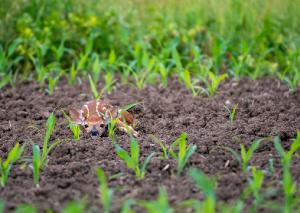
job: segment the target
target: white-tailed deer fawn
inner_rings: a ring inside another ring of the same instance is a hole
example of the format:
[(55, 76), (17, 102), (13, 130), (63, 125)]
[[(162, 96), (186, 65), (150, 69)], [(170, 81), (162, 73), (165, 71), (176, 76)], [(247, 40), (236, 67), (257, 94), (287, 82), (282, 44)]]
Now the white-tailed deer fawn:
[(119, 118), (115, 126), (120, 130), (133, 135), (134, 137), (138, 137), (138, 133), (133, 129), (134, 123), (134, 119), (132, 115), (127, 111), (123, 111), (119, 108), (111, 105), (103, 101), (94, 101), (96, 100), (85, 103), (80, 109), (70, 108), (69, 111), (70, 116), (73, 122), (84, 127), (85, 131), (90, 134), (94, 138), (100, 136), (104, 133), (109, 122), (113, 119)]

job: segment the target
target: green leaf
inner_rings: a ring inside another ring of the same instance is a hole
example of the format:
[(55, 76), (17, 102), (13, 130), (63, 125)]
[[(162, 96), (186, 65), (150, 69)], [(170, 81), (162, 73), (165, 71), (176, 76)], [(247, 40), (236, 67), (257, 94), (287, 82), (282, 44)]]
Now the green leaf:
[(131, 153), (131, 159), (133, 160), (134, 164), (138, 166), (139, 164), (139, 145), (136, 139), (132, 138), (131, 141), (130, 145)]
[(134, 169), (136, 165), (135, 166), (134, 162), (127, 152), (117, 144), (116, 143), (115, 148), (116, 152), (119, 157), (125, 162), (126, 162), (127, 166), (131, 169)]

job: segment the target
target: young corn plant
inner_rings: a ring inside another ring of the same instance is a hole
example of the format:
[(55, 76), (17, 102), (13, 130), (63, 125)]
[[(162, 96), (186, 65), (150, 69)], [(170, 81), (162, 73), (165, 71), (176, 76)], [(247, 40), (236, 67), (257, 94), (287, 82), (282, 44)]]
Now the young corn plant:
[(52, 144), (49, 147), (49, 141), (54, 129), (56, 121), (56, 119), (53, 112), (49, 115), (49, 116), (46, 123), (46, 133), (44, 137), (44, 139), (41, 156), (41, 168), (44, 168), (48, 163), (48, 156), (52, 149), (53, 149), (61, 143), (59, 142), (61, 141), (57, 140)]
[(130, 148), (130, 154), (116, 143), (115, 148), (117, 154), (120, 159), (124, 161), (129, 169), (133, 170), (138, 180), (140, 180), (144, 179), (145, 175), (146, 168), (148, 164), (155, 154), (156, 153), (151, 153), (144, 161), (141, 166), (140, 161), (139, 145), (136, 139), (132, 138), (131, 137)]
[(180, 79), (184, 82), (185, 86), (187, 89), (192, 91), (193, 96), (198, 96), (201, 91), (201, 87), (197, 86), (196, 85), (197, 82), (193, 82), (189, 71), (187, 70), (182, 71), (184, 72), (180, 72)]
[(80, 138), (80, 126), (74, 123), (70, 117), (63, 111), (62, 111), (65, 117), (68, 121), (69, 125), (68, 125), (73, 134), (74, 141), (75, 140), (79, 140)]
[(114, 119), (110, 119), (109, 123), (108, 124), (108, 135), (112, 141), (113, 144), (116, 144), (116, 138), (115, 134), (117, 122), (119, 121), (119, 118), (118, 117)]
[(39, 186), (40, 178), (41, 162), (41, 154), (39, 146), (37, 144), (33, 144), (32, 147), (33, 154), (32, 165), (33, 175), (33, 179), (34, 185), (38, 187)]
[(74, 85), (76, 81), (76, 78), (78, 74), (78, 70), (75, 62), (73, 62), (70, 69), (68, 79), (68, 84), (70, 85)]
[(235, 120), (236, 116), (236, 112), (238, 105), (237, 103), (231, 110), (229, 107), (225, 106), (224, 107), (226, 111), (227, 111), (231, 126), (232, 126)]
[(150, 135), (150, 137), (152, 140), (153, 141), (160, 146), (161, 150), (161, 157), (163, 160), (167, 160), (169, 157), (170, 151), (170, 147), (165, 144), (164, 142), (153, 135)]
[(294, 183), (293, 181), (292, 174), (291, 175), (290, 167), (293, 156), (295, 153), (300, 147), (300, 132), (297, 132), (297, 136), (290, 147), (290, 151), (284, 151), (284, 150), (281, 144), (279, 137), (275, 137), (274, 142), (275, 147), (281, 159), (281, 163), (283, 167), (283, 178), (282, 182), (284, 194), (285, 201), (284, 206), (284, 213), (293, 212), (293, 208), (295, 204), (295, 200), (294, 196), (297, 190), (295, 181)]
[(262, 140), (262, 139), (258, 140), (257, 140), (253, 143), (251, 145), (247, 151), (245, 147), (243, 144), (240, 144), (241, 152), (241, 160), (242, 168), (243, 172), (247, 172), (248, 166), (253, 154), (258, 148)]
[(252, 179), (251, 177), (249, 181), (249, 185), (246, 189), (244, 193), (247, 198), (250, 192), (252, 193), (255, 200), (254, 203), (256, 207), (262, 202), (263, 198), (260, 191), (261, 191), (262, 186), (264, 179), (264, 172), (260, 170), (257, 170), (255, 166), (251, 167)]
[(78, 201), (73, 201), (67, 204), (67, 205), (62, 211), (62, 213), (79, 213), (90, 212), (88, 211), (87, 210), (87, 205), (84, 201), (80, 200)]
[(102, 91), (98, 92), (96, 84), (90, 75), (88, 76), (91, 90), (93, 95), (96, 100), (102, 99), (101, 98), (105, 92), (110, 91), (111, 89), (111, 88), (115, 82), (116, 81), (111, 81), (110, 83), (105, 85), (101, 90)]
[(60, 144), (60, 140), (57, 140), (52, 144), (49, 147), (49, 141), (54, 129), (56, 121), (56, 119), (53, 113), (51, 113), (47, 120), (46, 125), (46, 133), (44, 137), (44, 141), (42, 151), (42, 153), (39, 146), (40, 145), (34, 144), (32, 146), (33, 155), (32, 160), (33, 180), (35, 186), (39, 187), (40, 175), (40, 171), (47, 166), (48, 162), (48, 156), (51, 150), (53, 149)]
[(19, 143), (16, 143), (14, 147), (10, 151), (5, 161), (1, 158), (0, 159), (0, 183), (1, 187), (3, 187), (7, 184), (9, 175), (12, 167), (14, 163), (16, 163), (20, 158), (24, 150), (25, 146), (25, 144), (23, 144), (20, 148)]
[[(185, 167), (189, 159), (193, 154), (196, 150), (197, 146), (195, 145), (188, 145), (187, 147), (187, 135), (186, 133), (182, 133), (175, 141), (171, 146), (170, 153), (173, 158), (177, 160), (177, 175), (179, 176)], [(179, 149), (176, 151), (174, 151), (175, 146), (176, 147)]]
[(203, 89), (205, 93), (209, 96), (213, 96), (218, 88), (221, 82), (225, 80), (228, 76), (227, 74), (217, 75), (210, 71), (209, 73), (208, 71), (208, 79), (204, 81), (206, 87), (207, 88)]
[(58, 81), (61, 76), (61, 73), (59, 74), (54, 77), (53, 78), (50, 74), (48, 77), (48, 89), (46, 90), (49, 95), (52, 96), (54, 92), (54, 90)]
[(109, 213), (111, 208), (112, 202), (113, 193), (112, 189), (109, 188), (107, 183), (107, 179), (103, 170), (104, 169), (98, 168), (96, 170), (96, 174), (98, 178), (99, 184), (99, 189), (103, 211), (105, 213)]
[(215, 186), (215, 182), (213, 181), (202, 172), (196, 169), (190, 169), (189, 172), (189, 176), (193, 179), (196, 184), (202, 191), (205, 196), (205, 200), (199, 205), (196, 205), (196, 212), (211, 213), (217, 212), (216, 211), (216, 195), (214, 190)]
[(138, 202), (142, 207), (146, 209), (148, 213), (172, 213), (174, 212), (172, 208), (170, 206), (168, 200), (168, 195), (165, 187), (161, 187), (159, 191), (159, 195), (157, 199), (158, 200), (148, 201), (143, 201), (143, 200)]

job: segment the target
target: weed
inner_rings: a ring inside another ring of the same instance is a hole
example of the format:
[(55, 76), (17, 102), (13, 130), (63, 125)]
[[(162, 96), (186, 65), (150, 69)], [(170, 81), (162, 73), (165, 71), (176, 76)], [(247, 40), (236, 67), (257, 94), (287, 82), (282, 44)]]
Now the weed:
[(167, 192), (165, 187), (161, 187), (159, 191), (159, 195), (157, 199), (158, 200), (148, 201), (139, 201), (138, 204), (145, 208), (149, 213), (172, 213), (173, 211), (173, 210), (170, 206), (168, 201), (168, 197)]
[(148, 164), (152, 158), (155, 154), (156, 153), (151, 153), (144, 161), (142, 165), (140, 165), (140, 160), (139, 145), (135, 138), (131, 138), (130, 147), (130, 154), (122, 148), (117, 144), (116, 143), (115, 148), (116, 152), (120, 159), (121, 159), (126, 163), (127, 167), (134, 171), (137, 178), (137, 179), (141, 180), (144, 179), (146, 168)]
[[(170, 153), (173, 158), (177, 160), (177, 175), (179, 176), (183, 170), (187, 163), (189, 159), (196, 150), (197, 146), (195, 145), (188, 145), (187, 147), (187, 135), (186, 133), (182, 133), (172, 144), (171, 146)], [(174, 151), (175, 146), (176, 147), (178, 147), (178, 151)]]
[(7, 184), (9, 175), (12, 167), (14, 163), (16, 163), (20, 158), (24, 150), (25, 146), (25, 144), (20, 147), (19, 144), (20, 143), (16, 143), (13, 148), (9, 151), (8, 155), (5, 161), (1, 158), (0, 159), (0, 183), (1, 187), (3, 187)]
[(189, 172), (189, 174), (192, 178), (196, 184), (202, 191), (205, 196), (205, 200), (201, 203), (200, 209), (196, 210), (196, 212), (207, 212), (212, 213), (216, 212), (216, 197), (214, 189), (215, 185), (215, 183), (203, 173), (200, 171), (196, 169), (191, 169)]
[(113, 193), (114, 192), (110, 189), (109, 188), (107, 183), (107, 179), (103, 170), (104, 169), (98, 168), (96, 170), (96, 174), (98, 178), (99, 184), (99, 189), (103, 211), (105, 213), (109, 213), (111, 208)]

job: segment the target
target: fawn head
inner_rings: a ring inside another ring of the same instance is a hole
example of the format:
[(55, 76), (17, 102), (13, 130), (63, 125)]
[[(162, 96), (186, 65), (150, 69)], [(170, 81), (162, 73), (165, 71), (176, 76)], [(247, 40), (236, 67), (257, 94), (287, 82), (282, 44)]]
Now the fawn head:
[(91, 135), (92, 139), (102, 135), (106, 130), (106, 125), (104, 117), (104, 115), (100, 113), (99, 114), (97, 110), (91, 110), (89, 106), (85, 104), (83, 108), (79, 110), (74, 108), (70, 108), (69, 113), (71, 118), (74, 123), (83, 126), (86, 132)]

